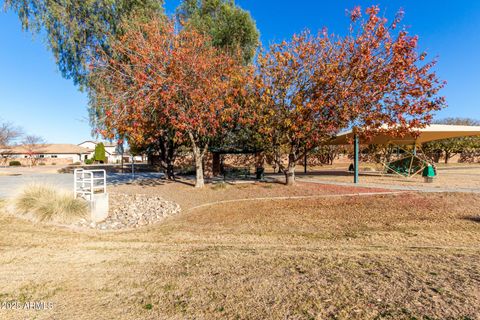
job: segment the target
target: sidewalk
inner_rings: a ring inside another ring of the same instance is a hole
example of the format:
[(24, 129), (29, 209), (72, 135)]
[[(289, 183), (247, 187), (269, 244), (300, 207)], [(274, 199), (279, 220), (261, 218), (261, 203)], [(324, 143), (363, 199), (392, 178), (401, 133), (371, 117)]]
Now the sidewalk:
[(318, 178), (313, 178), (310, 176), (307, 180), (303, 175), (299, 175), (295, 177), (298, 181), (314, 183), (331, 185), (348, 186), (352, 187), (377, 188), (381, 188), (393, 190), (406, 191), (428, 192), (432, 193), (447, 192), (470, 193), (480, 193), (480, 188), (469, 188), (459, 187), (451, 188), (434, 186), (436, 187), (431, 187), (426, 184), (423, 186), (410, 186), (390, 184), (376, 183), (361, 183), (357, 184), (344, 182), (325, 180)]
[[(31, 184), (51, 185), (57, 188), (73, 192), (73, 174), (43, 173), (26, 173), (18, 175), (0, 175), (0, 198), (7, 198), (14, 197), (17, 193), (21, 191), (24, 186)], [(163, 173), (146, 173), (142, 172), (140, 173), (136, 173), (133, 177), (131, 173), (107, 173), (107, 184), (108, 186), (127, 183), (132, 181), (134, 177), (138, 181), (152, 179), (161, 179), (164, 177)]]

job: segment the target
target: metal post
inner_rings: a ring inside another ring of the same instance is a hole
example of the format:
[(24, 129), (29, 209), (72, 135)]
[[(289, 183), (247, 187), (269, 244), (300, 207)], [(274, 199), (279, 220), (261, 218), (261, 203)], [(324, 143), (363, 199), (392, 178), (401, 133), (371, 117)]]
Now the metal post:
[(85, 172), (83, 169), (81, 172), (81, 177), (82, 181), (81, 186), (83, 192), (85, 189)]
[(94, 199), (94, 174), (92, 171), (91, 173), (90, 190), (91, 190), (90, 197), (90, 201), (93, 201)]
[(121, 172), (123, 175), (124, 171), (124, 162), (123, 155), (123, 151), (122, 149), (121, 156)]
[(132, 154), (132, 180), (135, 180), (134, 165), (135, 159), (134, 161), (134, 157)]
[(358, 136), (356, 133), (354, 136), (354, 183), (357, 184), (359, 179), (359, 141)]
[(77, 169), (75, 169), (74, 172), (74, 197), (76, 200), (77, 196)]
[(417, 154), (417, 146), (415, 142), (413, 150), (413, 155), (416, 156)]
[(105, 194), (106, 192), (106, 171), (104, 170), (102, 171), (103, 175), (103, 188)]

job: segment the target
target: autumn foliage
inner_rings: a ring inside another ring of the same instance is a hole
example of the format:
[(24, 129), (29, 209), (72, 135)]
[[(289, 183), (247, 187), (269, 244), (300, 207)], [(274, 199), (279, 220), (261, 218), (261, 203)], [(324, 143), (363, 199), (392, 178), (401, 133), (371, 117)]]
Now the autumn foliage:
[[(285, 174), (287, 184), (293, 184), (296, 163), (305, 153), (327, 141), (342, 129), (353, 128), (356, 133), (367, 138), (375, 132), (386, 131), (401, 135), (431, 123), (433, 112), (445, 107), (445, 99), (437, 95), (444, 85), (432, 70), (436, 61), (426, 61), (426, 53), (418, 51), (418, 37), (409, 35), (406, 29), (400, 27), (403, 13), (399, 12), (391, 22), (379, 15), (379, 7), (373, 6), (363, 12), (358, 7), (350, 12), (351, 24), (348, 35), (340, 38), (323, 30), (316, 35), (306, 31), (260, 52), (254, 67), (243, 67), (241, 56), (221, 51), (213, 46), (209, 37), (190, 28), (176, 30), (172, 21), (159, 19), (146, 23), (132, 24), (124, 35), (111, 43), (111, 51), (92, 62), (92, 108), (95, 125), (103, 136), (110, 138), (126, 137), (131, 145), (146, 146), (160, 142), (163, 148), (187, 144), (194, 154), (198, 187), (203, 186), (202, 160), (213, 140), (227, 133), (231, 136), (232, 126), (247, 126), (260, 139), (265, 151), (271, 154)], [(288, 159), (285, 165), (281, 159)]]
[(132, 144), (139, 145), (151, 144), (165, 136), (177, 142), (188, 142), (193, 151), (197, 176), (196, 187), (203, 187), (203, 177), (202, 162), (211, 140), (220, 133), (233, 118), (238, 109), (235, 97), (239, 95), (241, 90), (236, 83), (242, 83), (244, 68), (238, 59), (211, 46), (209, 38), (191, 29), (176, 32), (173, 21), (154, 20), (148, 23), (134, 26), (122, 37), (112, 44), (112, 50), (120, 56), (112, 59), (107, 55), (95, 63), (95, 90), (93, 95), (98, 126), (102, 135), (112, 138), (117, 137), (127, 137)]
[(363, 19), (360, 7), (356, 7), (350, 14), (352, 22), (349, 35), (342, 40), (340, 49), (345, 60), (344, 64), (340, 69), (341, 76), (339, 79), (343, 97), (348, 97), (343, 104), (349, 112), (347, 118), (350, 126), (364, 129), (360, 134), (367, 135), (372, 132), (379, 131), (394, 131), (400, 135), (431, 123), (433, 112), (445, 108), (445, 98), (437, 95), (444, 84), (432, 70), (436, 61), (426, 61), (427, 52), (418, 52), (418, 35), (411, 36), (406, 29), (400, 26), (404, 13), (400, 10), (391, 23), (385, 18), (379, 16), (379, 7), (373, 6), (365, 9), (366, 17)]
[[(277, 160), (279, 168), (285, 173), (287, 184), (293, 184), (295, 163), (307, 152), (332, 136), (345, 124), (335, 113), (337, 107), (335, 99), (330, 96), (328, 85), (333, 85), (337, 75), (319, 70), (320, 67), (329, 64), (332, 55), (329, 39), (320, 35), (314, 36), (307, 32), (298, 35), (294, 35), (291, 41), (272, 45), (267, 52), (263, 52), (258, 58), (257, 71), (255, 79), (255, 88), (259, 119), (259, 130), (266, 141), (267, 151), (274, 154), (272, 158)], [(286, 167), (281, 160), (284, 153), (289, 157)]]
[[(435, 61), (425, 62), (426, 53), (417, 53), (418, 36), (409, 36), (406, 30), (397, 30), (403, 15), (400, 11), (389, 25), (386, 18), (379, 17), (379, 8), (375, 6), (367, 8), (365, 20), (359, 7), (350, 12), (352, 23), (349, 34), (345, 37), (332, 36), (325, 30), (314, 36), (307, 31), (293, 36), (292, 40), (273, 45), (259, 56), (257, 66), (256, 89), (261, 121), (260, 130), (268, 141), (267, 145), (285, 174), (288, 185), (294, 183), (295, 164), (305, 153), (327, 140), (341, 129), (352, 128), (359, 134), (367, 138), (376, 132), (387, 131), (394, 135), (402, 135), (430, 123), (433, 112), (445, 107), (445, 99), (436, 95), (444, 85), (432, 71)], [(282, 163), (282, 154), (286, 154), (287, 166)]]

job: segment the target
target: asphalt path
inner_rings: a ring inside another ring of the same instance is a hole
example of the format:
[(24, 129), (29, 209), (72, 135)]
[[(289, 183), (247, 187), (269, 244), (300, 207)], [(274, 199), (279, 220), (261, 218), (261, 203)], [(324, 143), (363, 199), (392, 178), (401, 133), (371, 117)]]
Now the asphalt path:
[[(8, 198), (13, 197), (18, 193), (27, 185), (33, 184), (42, 185), (51, 185), (56, 187), (56, 188), (73, 191), (73, 174), (40, 173), (28, 173), (30, 174), (8, 175), (0, 175), (0, 198)], [(159, 179), (164, 177), (163, 173), (136, 173), (134, 177), (129, 173), (121, 174), (123, 173), (107, 173), (107, 186), (110, 185), (122, 184), (130, 182), (134, 180)]]

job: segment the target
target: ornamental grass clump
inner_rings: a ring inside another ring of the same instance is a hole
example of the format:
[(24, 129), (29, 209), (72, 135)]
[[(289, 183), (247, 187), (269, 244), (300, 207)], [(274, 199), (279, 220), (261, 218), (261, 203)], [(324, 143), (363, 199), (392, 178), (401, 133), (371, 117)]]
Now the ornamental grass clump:
[(15, 206), (18, 212), (27, 216), (37, 221), (64, 223), (70, 223), (86, 217), (88, 210), (88, 205), (83, 199), (76, 199), (71, 195), (63, 191), (58, 190), (52, 186), (36, 185), (29, 185), (20, 193), (15, 202)]

